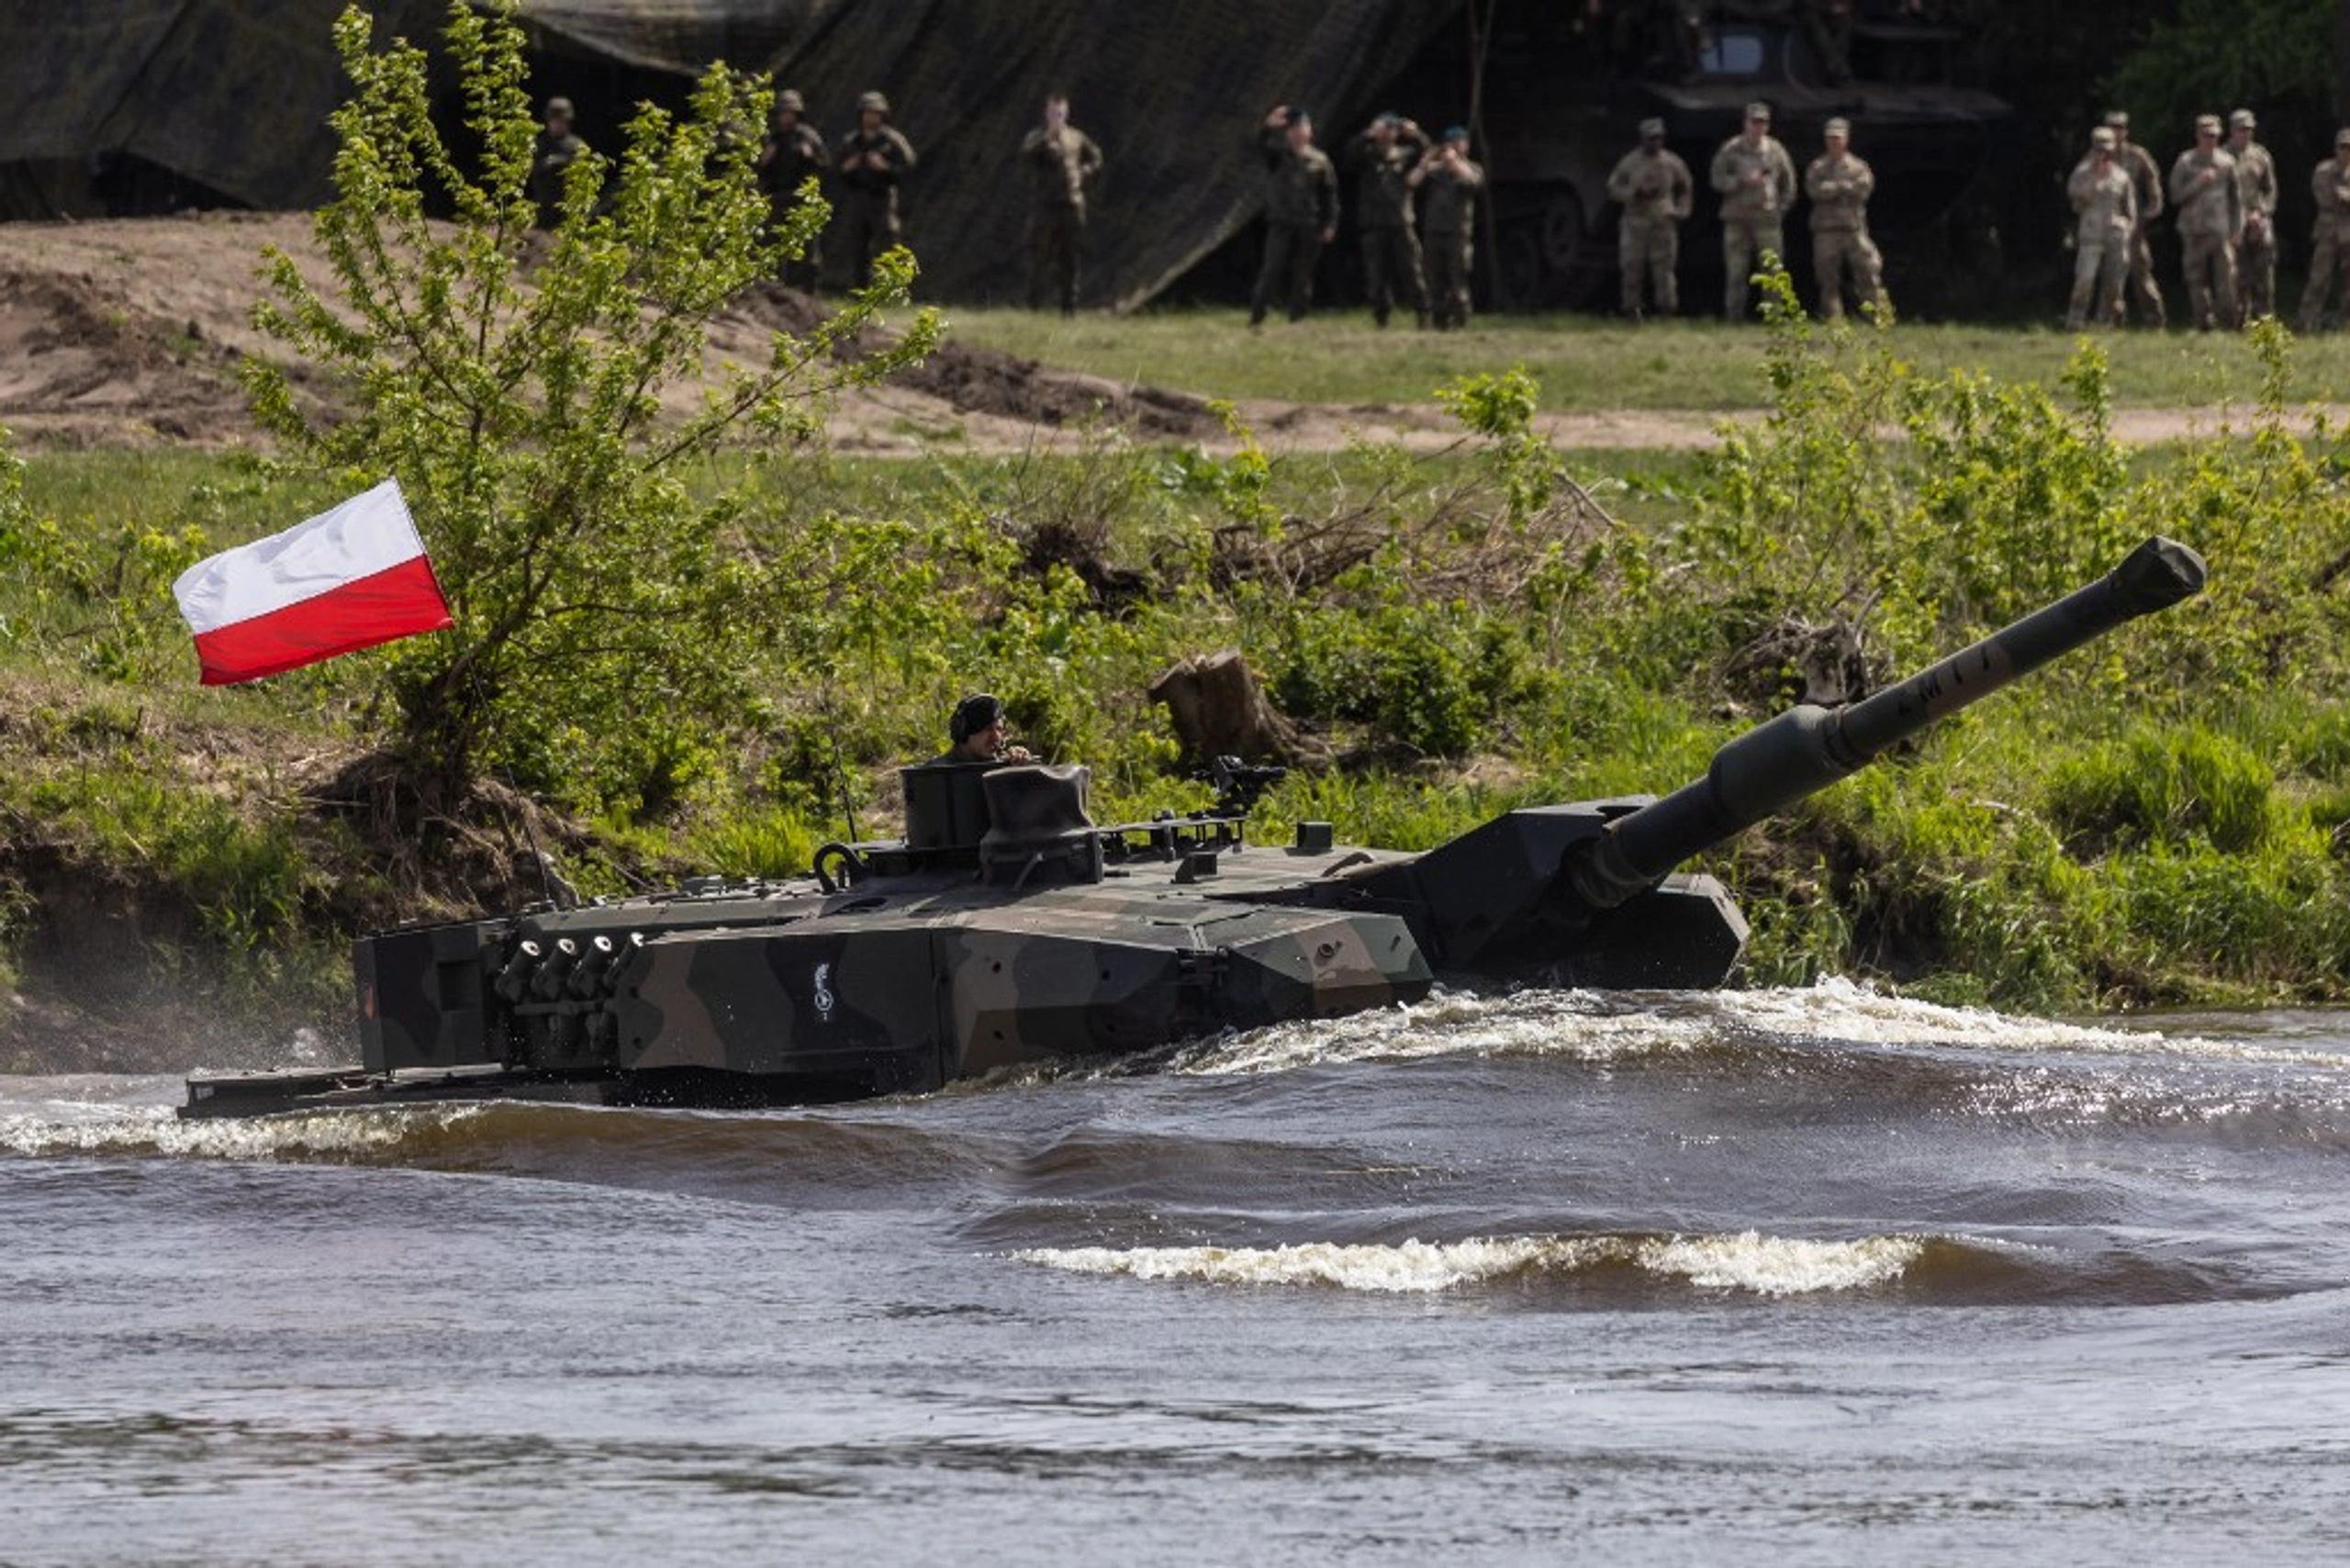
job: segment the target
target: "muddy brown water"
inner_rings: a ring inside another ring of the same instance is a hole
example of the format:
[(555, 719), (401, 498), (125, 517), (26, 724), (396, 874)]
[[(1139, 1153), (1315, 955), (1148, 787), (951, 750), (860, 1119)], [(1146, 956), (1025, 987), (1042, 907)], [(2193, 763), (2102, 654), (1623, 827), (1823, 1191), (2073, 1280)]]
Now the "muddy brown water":
[(179, 1125), (169, 1075), (0, 1079), (0, 1560), (12, 1563), (878, 1561), (1853, 1562), (2338, 1562), (2350, 1463), (2350, 1014), (2284, 1013), (2072, 1025), (1927, 1007), (1834, 982), (1813, 990), (1656, 996), (1441, 996), (1411, 1010), (1234, 1036), (1138, 1065), (1037, 1072), (934, 1096), (802, 1112), (685, 1113), (483, 1104)]

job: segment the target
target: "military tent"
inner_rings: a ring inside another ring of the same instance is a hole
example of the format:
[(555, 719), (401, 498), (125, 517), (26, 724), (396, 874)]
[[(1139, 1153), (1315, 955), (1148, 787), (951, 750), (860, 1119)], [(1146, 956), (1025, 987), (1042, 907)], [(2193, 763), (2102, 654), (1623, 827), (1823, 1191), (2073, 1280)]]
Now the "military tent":
[[(858, 92), (885, 91), (922, 161), (903, 189), (908, 238), (923, 261), (925, 294), (954, 300), (1012, 297), (1021, 287), (1024, 191), (1013, 155), (1049, 90), (1071, 95), (1074, 118), (1108, 154), (1089, 247), (1087, 303), (1131, 305), (1148, 298), (1248, 223), (1259, 202), (1254, 133), (1267, 106), (1290, 101), (1311, 107), (1328, 142), (1368, 115), (1379, 92), (1441, 26), (1460, 24), (1460, 0), (1323, 0), (1309, 6), (1225, 0), (1146, 6), (1106, 0), (521, 0), (535, 50), (535, 87), (577, 100), (585, 136), (612, 140), (637, 97), (679, 98), (688, 78), (714, 58), (767, 70), (808, 97), (812, 121), (834, 137), (847, 128)], [(326, 198), (331, 143), (324, 120), (344, 88), (329, 34), (341, 0), (19, 0), (0, 11), (0, 168), (74, 168), (126, 154), (238, 204), (297, 208)], [(375, 0), (380, 31), (420, 39), (437, 33), (443, 10), (430, 0)]]

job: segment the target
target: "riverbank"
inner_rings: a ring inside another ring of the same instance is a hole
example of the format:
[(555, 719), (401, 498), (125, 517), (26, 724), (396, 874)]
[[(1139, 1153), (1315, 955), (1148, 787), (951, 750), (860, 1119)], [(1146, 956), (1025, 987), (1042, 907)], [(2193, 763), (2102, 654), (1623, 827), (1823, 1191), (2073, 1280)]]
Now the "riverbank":
[[(1001, 449), (927, 429), (889, 456), (848, 438), (776, 462), (714, 460), (691, 482), (742, 497), (737, 548), (776, 584), (750, 704), (714, 744), (666, 711), (655, 671), (630, 723), (589, 735), (555, 712), (448, 819), (418, 824), (383, 810), (379, 653), (229, 690), (201, 690), (167, 584), (201, 554), (286, 526), (340, 494), (236, 442), (29, 449), (19, 497), (0, 504), (0, 1067), (58, 1071), (119, 1062), (165, 1018), (208, 1067), (347, 1054), (346, 940), (390, 920), (499, 908), (537, 896), (538, 849), (589, 892), (620, 892), (686, 872), (789, 875), (825, 839), (892, 831), (898, 764), (935, 752), (941, 716), (966, 689), (995, 689), (1040, 755), (1092, 766), (1097, 814), (1122, 818), (1203, 801), (1150, 683), (1177, 659), (1237, 647), (1308, 744), (1260, 811), (1267, 833), (1316, 816), (1358, 841), (1419, 848), (1514, 805), (1667, 789), (1701, 771), (1716, 745), (1800, 697), (1847, 698), (1926, 663), (2104, 571), (2149, 532), (2173, 532), (2210, 556), (2211, 592), (1986, 705), (1702, 862), (1736, 886), (1756, 929), (1746, 972), (1758, 984), (1850, 974), (1936, 997), (2046, 1010), (2338, 999), (2350, 985), (2350, 892), (2336, 847), (2350, 822), (2350, 729), (2340, 582), (2350, 534), (2339, 425), (2299, 398), (2335, 344), (2195, 340), (2236, 403), (2161, 411), (2205, 432), (2153, 448), (2126, 443), (2120, 386), (2139, 340), (2119, 340), (2016, 381), (1928, 365), (1930, 332), (1825, 331), (1795, 321), (1712, 339), (1751, 361), (1765, 412), (1730, 420), (1707, 450), (1564, 451), (1553, 382), (1494, 368), (1455, 379), (1412, 409), (1429, 437), (1299, 447), (1185, 394), (1137, 394)], [(1321, 365), (1352, 363), (1336, 324)], [(1018, 397), (1042, 395), (1000, 353)]]

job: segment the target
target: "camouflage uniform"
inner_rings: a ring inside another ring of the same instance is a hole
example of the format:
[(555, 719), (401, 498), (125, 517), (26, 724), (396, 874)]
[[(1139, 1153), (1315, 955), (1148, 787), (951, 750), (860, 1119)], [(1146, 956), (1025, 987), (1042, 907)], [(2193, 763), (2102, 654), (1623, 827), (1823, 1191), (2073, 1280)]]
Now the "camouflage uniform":
[[(1427, 196), (1423, 212), (1423, 241), (1432, 322), (1438, 330), (1465, 327), (1472, 311), (1471, 273), (1473, 262), (1473, 219), (1476, 198), (1485, 181), (1482, 168), (1466, 156), (1466, 132), (1448, 132), (1444, 146), (1427, 156), (1411, 174), (1414, 187), (1425, 187)], [(1443, 149), (1458, 147), (1461, 151), (1457, 161), (1447, 161)]]
[(543, 230), (554, 230), (560, 215), (565, 171), (587, 148), (584, 140), (569, 129), (574, 108), (568, 99), (560, 97), (549, 99), (546, 109), (547, 118), (562, 118), (566, 128), (559, 132), (543, 127), (535, 139), (532, 162), (526, 192), (536, 206), (538, 226)]
[(1425, 323), (1428, 302), (1419, 251), (1413, 230), (1414, 206), (1410, 172), (1430, 146), (1427, 134), (1413, 122), (1396, 120), (1393, 137), (1383, 142), (1373, 129), (1359, 133), (1347, 146), (1346, 160), (1356, 174), (1358, 224), (1360, 233), (1366, 294), (1379, 326), (1386, 326), (1393, 305), (1401, 300)]
[[(805, 103), (797, 92), (788, 90), (778, 95), (773, 126), (763, 140), (759, 160), (760, 185), (769, 202), (770, 226), (778, 229), (798, 202), (800, 188), (811, 178), (821, 182), (831, 162), (822, 135), (800, 118)], [(810, 238), (803, 254), (782, 263), (782, 280), (789, 286), (813, 291), (822, 267), (821, 235)]]
[(2248, 111), (2238, 111), (2232, 118), (2232, 127), (2244, 134), (2231, 139), (2230, 151), (2235, 161), (2244, 230), (2238, 248), (2239, 289), (2244, 320), (2273, 316), (2276, 312), (2275, 274), (2276, 263), (2275, 216), (2279, 194), (2274, 162), (2266, 149), (2251, 138), (2255, 124)]
[(2077, 330), (2086, 325), (2093, 310), (2098, 324), (2120, 325), (2133, 237), (2138, 231), (2135, 184), (2117, 161), (2099, 165), (2093, 157), (2075, 168), (2068, 181), (2068, 196), (2077, 218), (2076, 273), (2067, 316), (2067, 327)]
[[(1866, 205), (1874, 191), (1874, 173), (1863, 160), (1847, 151), (1841, 154), (1824, 153), (1811, 162), (1805, 174), (1805, 189), (1810, 200), (1815, 273), (1822, 318), (1832, 322), (1842, 318), (1844, 281), (1848, 274), (1856, 302), (1864, 307), (1883, 301), (1881, 256), (1867, 231)], [(1842, 122), (1830, 121), (1831, 130)]]
[(1668, 318), (1677, 311), (1677, 251), (1679, 224), (1689, 217), (1693, 203), (1694, 178), (1685, 162), (1663, 146), (1663, 122), (1651, 119), (1640, 127), (1644, 143), (1617, 162), (1607, 181), (1607, 195), (1623, 207), (1618, 228), (1618, 256), (1622, 309), (1628, 317), (1641, 314), (1643, 278), (1655, 313)]
[(2345, 298), (2350, 298), (2350, 129), (2337, 133), (2336, 156), (2318, 164), (2312, 174), (2311, 187), (2317, 208), (2311, 261), (2296, 329), (2304, 333), (2317, 332), (2322, 326), (2326, 305), (2337, 280), (2343, 284)]
[[(837, 143), (835, 163), (839, 191), (839, 218), (849, 259), (851, 284), (861, 286), (869, 280), (873, 258), (899, 243), (901, 231), (897, 189), (901, 177), (915, 166), (917, 154), (898, 129), (884, 123), (868, 132), (860, 125)], [(888, 102), (878, 94), (867, 94), (859, 99), (859, 115), (871, 110), (888, 113)], [(878, 168), (864, 162), (878, 158)]]
[(2131, 245), (2126, 296), (2158, 330), (2166, 327), (2166, 307), (2154, 274), (2150, 240), (2153, 221), (2165, 212), (2164, 178), (2154, 158), (2144, 148), (2125, 139), (2126, 116), (2117, 129), (2116, 162), (2132, 180), (2137, 212)]
[(1074, 127), (1064, 124), (1056, 130), (1041, 126), (1028, 132), (1022, 144), (1021, 160), (1031, 179), (1032, 196), (1029, 222), (1029, 308), (1043, 309), (1048, 291), (1064, 316), (1075, 313), (1082, 239), (1086, 218), (1086, 185), (1104, 166), (1099, 146)]
[(1252, 296), (1250, 324), (1261, 323), (1275, 295), (1281, 296), (1291, 320), (1302, 320), (1310, 311), (1315, 271), (1325, 234), (1336, 228), (1339, 212), (1337, 176), (1329, 157), (1310, 143), (1292, 149), (1281, 126), (1267, 125), (1260, 133), (1260, 151), (1268, 169), (1265, 248)]
[(2215, 116), (2199, 121), (2199, 137), (2208, 134), (2211, 143), (2180, 154), (2169, 175), (2169, 193), (2181, 241), (2190, 314), (2198, 330), (2236, 323), (2239, 308), (2235, 271), (2234, 243), (2243, 225), (2235, 161), (2216, 144), (2221, 127)]
[[(1717, 152), (1710, 167), (1710, 183), (1722, 198), (1721, 212), (1726, 274), (1725, 315), (1735, 323), (1747, 317), (1751, 276), (1764, 252), (1784, 257), (1783, 218), (1796, 196), (1798, 177), (1785, 148), (1766, 131), (1751, 141), (1743, 134), (1731, 137)], [(1768, 124), (1768, 111), (1757, 117), (1751, 105), (1748, 118)]]

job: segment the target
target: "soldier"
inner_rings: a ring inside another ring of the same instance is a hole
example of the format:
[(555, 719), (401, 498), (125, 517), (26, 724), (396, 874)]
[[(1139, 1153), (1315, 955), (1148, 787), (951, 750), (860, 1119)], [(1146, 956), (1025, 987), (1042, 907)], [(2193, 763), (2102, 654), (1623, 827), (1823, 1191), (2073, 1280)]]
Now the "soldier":
[(2312, 257), (2296, 329), (2305, 334), (2321, 330), (2328, 300), (2337, 278), (2344, 285), (2344, 297), (2350, 299), (2350, 127), (2336, 131), (2334, 158), (2320, 162), (2312, 173), (2311, 186), (2316, 204)]
[(1746, 319), (1751, 278), (1762, 252), (1784, 256), (1782, 219), (1796, 196), (1797, 183), (1793, 162), (1783, 145), (1769, 134), (1772, 116), (1769, 105), (1757, 101), (1747, 106), (1742, 131), (1724, 143), (1712, 161), (1709, 182), (1720, 195), (1726, 276), (1725, 315), (1733, 324)]
[[(798, 91), (787, 89), (777, 95), (770, 130), (764, 139), (757, 161), (761, 187), (768, 198), (771, 228), (779, 228), (791, 208), (798, 204), (801, 188), (811, 179), (821, 181), (830, 161), (822, 134), (805, 121), (804, 99)], [(812, 292), (822, 267), (820, 236), (811, 236), (803, 253), (782, 263), (782, 282)]]
[(1302, 320), (1310, 310), (1315, 270), (1321, 249), (1335, 238), (1339, 210), (1337, 178), (1330, 159), (1314, 144), (1311, 118), (1304, 109), (1283, 105), (1270, 110), (1259, 129), (1259, 149), (1268, 169), (1265, 248), (1251, 302), (1250, 326), (1261, 325), (1275, 294), (1281, 295), (1291, 321)]
[(1888, 305), (1883, 291), (1881, 255), (1867, 232), (1866, 206), (1874, 190), (1874, 174), (1867, 162), (1848, 151), (1850, 122), (1841, 118), (1829, 119), (1823, 130), (1824, 152), (1807, 166), (1804, 186), (1810, 200), (1814, 258), (1821, 316), (1830, 322), (1842, 318), (1844, 281), (1848, 274), (1856, 302), (1863, 307)]
[(2235, 246), (2243, 226), (2240, 193), (2234, 160), (2220, 145), (2223, 127), (2216, 115), (2203, 115), (2197, 121), (2197, 146), (2176, 160), (2169, 176), (2169, 193), (2181, 241), (2190, 314), (2199, 331), (2237, 323), (2239, 307), (2236, 285)]
[(2129, 138), (2129, 116), (2125, 111), (2116, 110), (2107, 113), (2104, 125), (2114, 131), (2116, 164), (2132, 179), (2137, 209), (2136, 229), (2132, 241), (2127, 297), (2158, 330), (2166, 329), (2166, 307), (2154, 274), (2151, 250), (2151, 226), (2165, 208), (2163, 178), (2153, 156)]
[(2120, 325), (2132, 241), (2138, 230), (2135, 183), (2118, 162), (2119, 139), (2109, 127), (2094, 130), (2089, 156), (2071, 173), (2067, 193), (2076, 217), (2076, 265), (2066, 325), (2076, 331), (2086, 325), (2093, 307), (2099, 324)]
[(1416, 123), (1394, 113), (1385, 111), (1347, 145), (1347, 162), (1357, 173), (1357, 201), (1366, 291), (1378, 326), (1384, 329), (1398, 297), (1413, 310), (1421, 327), (1427, 324), (1427, 299), (1419, 251), (1415, 235), (1411, 171), (1430, 147), (1429, 138)]
[(841, 188), (839, 206), (850, 263), (852, 284), (859, 287), (869, 282), (873, 257), (899, 243), (901, 229), (897, 185), (915, 165), (916, 154), (905, 136), (886, 122), (890, 107), (884, 94), (868, 90), (857, 99), (858, 127), (838, 142), (835, 165)]
[(587, 150), (585, 142), (574, 131), (575, 109), (568, 97), (556, 96), (548, 98), (543, 110), (543, 126), (535, 140), (532, 163), (526, 192), (536, 206), (538, 226), (543, 230), (554, 230), (560, 215), (565, 170)]
[(2242, 320), (2248, 320), (2274, 315), (2276, 251), (2274, 219), (2278, 194), (2274, 161), (2266, 149), (2253, 139), (2256, 122), (2252, 111), (2241, 108), (2231, 113), (2229, 151), (2234, 160), (2244, 225), (2237, 255)]
[(1046, 99), (1043, 124), (1025, 135), (1020, 157), (1031, 178), (1029, 308), (1041, 310), (1049, 289), (1065, 318), (1075, 314), (1081, 244), (1086, 217), (1086, 186), (1103, 168), (1102, 153), (1091, 139), (1069, 124), (1067, 96), (1056, 93)]
[(1606, 194), (1623, 207), (1617, 229), (1622, 312), (1635, 322), (1642, 318), (1642, 279), (1647, 279), (1650, 302), (1658, 316), (1669, 318), (1677, 311), (1677, 251), (1679, 225), (1690, 216), (1693, 204), (1694, 179), (1685, 162), (1666, 148), (1664, 120), (1653, 118), (1639, 122), (1640, 145), (1619, 161), (1609, 175)]
[(1471, 132), (1463, 126), (1448, 127), (1440, 142), (1427, 152), (1409, 176), (1412, 187), (1428, 192), (1423, 216), (1423, 241), (1432, 322), (1438, 330), (1465, 327), (1472, 311), (1471, 272), (1473, 257), (1473, 217), (1476, 198), (1485, 181), (1483, 169), (1467, 156)]
[(980, 764), (1031, 761), (1032, 756), (1024, 746), (1005, 744), (1006, 713), (1001, 700), (990, 693), (973, 693), (960, 700), (949, 717), (950, 746), (932, 765)]

